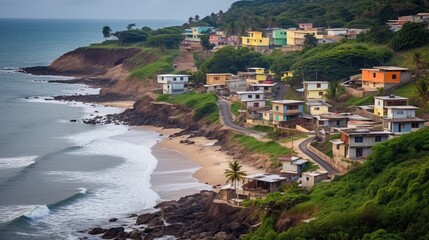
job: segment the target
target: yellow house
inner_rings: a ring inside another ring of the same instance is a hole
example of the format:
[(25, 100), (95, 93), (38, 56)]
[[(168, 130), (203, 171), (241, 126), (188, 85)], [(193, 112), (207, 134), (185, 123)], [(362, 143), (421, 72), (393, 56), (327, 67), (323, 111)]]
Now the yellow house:
[(315, 103), (316, 104), (307, 103), (307, 107), (308, 113), (312, 115), (316, 115), (325, 114), (329, 112), (329, 105), (325, 104)]
[(283, 81), (287, 79), (288, 78), (293, 77), (293, 72), (291, 71), (284, 71), (286, 72), (282, 72), (281, 79)]
[(311, 100), (318, 101), (325, 101), (325, 96), (327, 93), (328, 86), (328, 82), (326, 81), (305, 81), (303, 82), (304, 88), (304, 99), (307, 101), (313, 101)]
[(226, 85), (226, 81), (232, 79), (232, 74), (228, 73), (214, 73), (212, 74), (206, 74), (206, 84), (211, 85)]
[(269, 75), (265, 74), (265, 68), (256, 67), (252, 67), (247, 69), (248, 73), (252, 73), (254, 77), (254, 80), (257, 80), (253, 83), (258, 83), (264, 81), (266, 81), (268, 76)]
[(405, 106), (409, 105), (409, 103), (408, 99), (409, 98), (392, 95), (388, 95), (390, 96), (378, 96), (374, 97), (374, 114), (380, 116), (386, 116), (387, 114), (387, 108), (385, 107), (394, 106)]
[(295, 30), (292, 29), (288, 30), (287, 31), (287, 45), (290, 46), (304, 46), (305, 35), (310, 34), (308, 35), (312, 35), (317, 39), (323, 39), (323, 35), (319, 35), (317, 31), (317, 29), (296, 30)]
[(268, 47), (269, 45), (269, 38), (267, 38), (263, 37), (262, 32), (256, 31), (248, 31), (248, 37), (242, 37), (242, 45), (245, 46), (264, 47)]

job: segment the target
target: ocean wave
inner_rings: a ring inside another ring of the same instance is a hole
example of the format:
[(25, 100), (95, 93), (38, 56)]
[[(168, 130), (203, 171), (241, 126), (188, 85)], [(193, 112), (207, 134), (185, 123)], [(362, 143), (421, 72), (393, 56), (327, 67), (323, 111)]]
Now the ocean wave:
[(200, 167), (195, 167), (197, 168), (192, 168), (179, 170), (163, 171), (156, 171), (151, 175), (168, 175), (182, 173), (193, 173), (200, 169)]
[(35, 207), (32, 210), (22, 216), (32, 219), (36, 219), (49, 215), (51, 211), (50, 210), (47, 205), (39, 205)]
[(19, 71), (19, 68), (11, 67), (3, 67), (1, 68), (0, 69), (0, 73), (14, 73)]
[(23, 157), (4, 158), (0, 158), (0, 169), (7, 169), (22, 168), (30, 166), (34, 164), (35, 164), (35, 159), (39, 156), (21, 156)]

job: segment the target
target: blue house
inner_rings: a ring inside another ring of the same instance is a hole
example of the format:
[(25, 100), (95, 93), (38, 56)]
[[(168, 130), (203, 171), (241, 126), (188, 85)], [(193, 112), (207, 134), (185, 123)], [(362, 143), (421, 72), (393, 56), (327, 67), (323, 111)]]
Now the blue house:
[(303, 113), (303, 101), (291, 100), (278, 100), (276, 101), (272, 101), (273, 121), (276, 123), (285, 122), (289, 121), (293, 119), (301, 118)]
[(408, 133), (419, 130), (419, 129), (424, 127), (425, 120), (416, 117), (415, 112), (418, 108), (414, 106), (386, 106), (387, 112), (387, 117), (383, 121), (384, 129), (388, 130), (397, 135), (399, 134)]

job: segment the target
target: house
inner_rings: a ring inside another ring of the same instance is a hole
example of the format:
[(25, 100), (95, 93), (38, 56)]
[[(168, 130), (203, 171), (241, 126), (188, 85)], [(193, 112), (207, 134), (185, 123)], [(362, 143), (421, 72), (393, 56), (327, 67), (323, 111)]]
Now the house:
[(313, 28), (313, 24), (311, 23), (298, 23), (298, 24), (299, 29), (308, 30), (306, 29), (311, 29)]
[(228, 90), (232, 93), (241, 92), (246, 91), (247, 87), (247, 83), (245, 79), (241, 78), (238, 78), (234, 79), (226, 80), (226, 86)]
[(291, 120), (301, 118), (303, 113), (303, 106), (304, 102), (303, 101), (293, 100), (277, 100), (272, 102), (273, 120), (275, 123), (286, 122)]
[(325, 29), (326, 35), (333, 36), (337, 36), (346, 35), (348, 33), (349, 29), (347, 28), (327, 28), (329, 29)]
[(274, 93), (276, 89), (275, 88), (277, 84), (266, 81), (267, 82), (252, 84), (250, 84), (250, 90), (253, 91), (262, 91), (266, 93), (266, 94), (270, 94)]
[(386, 130), (388, 130), (395, 134), (399, 134), (413, 132), (418, 130), (424, 127), (425, 120), (416, 117), (415, 111), (419, 108), (414, 106), (387, 106), (387, 117), (383, 120), (383, 124)]
[(312, 35), (317, 39), (323, 39), (323, 35), (319, 34), (317, 29), (309, 28), (304, 30), (288, 29), (286, 33), (287, 37), (287, 46), (304, 46), (305, 36), (306, 35)]
[(258, 31), (248, 31), (248, 37), (242, 37), (242, 46), (253, 47), (269, 47), (269, 38), (263, 37), (263, 36), (262, 32)]
[(162, 75), (158, 75), (157, 78), (157, 82), (161, 84), (162, 84), (162, 89), (164, 94), (181, 94), (187, 92), (188, 88), (188, 84), (190, 76), (191, 75), (185, 75), (169, 74), (166, 74)]
[(320, 101), (315, 102), (307, 102), (306, 104), (307, 108), (307, 112), (312, 115), (318, 115), (322, 114), (330, 112), (329, 111), (329, 107), (331, 107), (332, 106), (328, 104), (323, 102), (324, 101)]
[(241, 92), (237, 92), (238, 98), (241, 101), (245, 103), (248, 108), (251, 107), (259, 108), (260, 107), (265, 107), (265, 93), (262, 91), (245, 91)]
[(252, 67), (247, 69), (247, 72), (238, 72), (238, 75), (246, 79), (246, 80), (249, 86), (251, 84), (256, 84), (270, 79), (271, 78), (273, 74), (271, 73), (265, 73), (265, 68), (257, 67)]
[(398, 19), (392, 20), (388, 20), (386, 24), (389, 28), (392, 31), (396, 32), (402, 29), (403, 25), (408, 22), (420, 23), (426, 25), (429, 30), (429, 13), (419, 13), (415, 15), (400, 16)]
[(243, 194), (251, 197), (252, 198), (260, 198), (264, 197), (268, 194), (277, 191), (280, 187), (288, 182), (287, 177), (282, 177), (276, 174), (264, 173), (259, 173), (255, 174), (249, 175), (245, 177), (245, 181), (243, 185)]
[(286, 72), (282, 72), (281, 75), (281, 80), (284, 81), (288, 79), (286, 78), (290, 78), (293, 77), (293, 71), (284, 71)]
[(185, 36), (185, 41), (196, 42), (200, 42), (201, 40), (201, 36), (205, 34), (206, 33), (210, 33), (215, 29), (212, 27), (201, 26), (199, 27), (193, 27), (189, 29), (185, 29), (185, 33), (183, 33)]
[(379, 67), (375, 67), (371, 69), (361, 69), (362, 75), (361, 82), (362, 80), (362, 88), (366, 91), (376, 91), (381, 88), (383, 88), (386, 90), (396, 86), (399, 84), (408, 82), (411, 80), (411, 76), (410, 72), (407, 68), (403, 68), (391, 66), (383, 66)]
[(227, 38), (224, 32), (220, 31), (216, 31), (216, 33), (210, 35), (209, 42), (217, 46), (226, 45), (227, 43)]
[(380, 116), (386, 116), (387, 114), (387, 107), (392, 106), (405, 106), (409, 105), (409, 103), (408, 98), (392, 95), (388, 95), (390, 96), (375, 96), (374, 99), (374, 114)]
[(226, 85), (226, 81), (231, 80), (233, 76), (232, 74), (228, 73), (213, 73), (209, 74), (206, 74), (206, 84), (211, 85)]
[(309, 102), (314, 101), (320, 101), (324, 102), (326, 101), (326, 97), (328, 86), (328, 82), (326, 81), (305, 81), (303, 82), (304, 90), (304, 99)]
[(302, 187), (308, 189), (310, 189), (316, 184), (323, 181), (328, 180), (328, 172), (316, 171), (312, 172), (306, 172), (302, 173)]
[(346, 129), (340, 131), (340, 139), (331, 141), (333, 144), (332, 149), (335, 161), (340, 161), (343, 159), (348, 159), (355, 160), (364, 159), (369, 156), (371, 152), (371, 148), (377, 144), (388, 140), (391, 133), (387, 131), (377, 131), (366, 129)]
[(272, 31), (272, 35), (273, 43), (274, 46), (283, 46), (287, 45), (287, 31), (283, 29), (276, 29)]
[(334, 128), (347, 128), (348, 118), (347, 116), (339, 115), (341, 114), (329, 113), (323, 113), (325, 114), (315, 115), (313, 116), (314, 120), (314, 125), (317, 129), (321, 129), (330, 130)]
[(278, 159), (283, 162), (282, 163), (282, 169), (283, 170), (279, 171), (287, 177), (297, 177), (301, 176), (302, 172), (307, 164), (308, 160), (303, 159), (300, 157), (293, 156), (291, 157), (282, 157)]

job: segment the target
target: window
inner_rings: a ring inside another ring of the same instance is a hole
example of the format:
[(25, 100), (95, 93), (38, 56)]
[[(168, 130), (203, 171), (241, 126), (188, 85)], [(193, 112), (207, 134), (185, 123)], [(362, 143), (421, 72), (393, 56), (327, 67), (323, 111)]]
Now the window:
[(421, 124), (417, 123), (411, 123), (411, 128), (419, 128), (419, 125)]
[(317, 88), (321, 88), (321, 84), (319, 82), (317, 85)]
[(373, 73), (373, 78), (376, 78), (376, 73)]
[(248, 98), (253, 98), (253, 95), (248, 95)]
[(260, 40), (260, 43), (262, 43), (262, 40)]
[(180, 77), (180, 80), (183, 81), (185, 79), (182, 77)]
[(340, 126), (340, 121), (338, 119), (336, 122), (336, 126)]
[(321, 109), (319, 107), (315, 107), (314, 109), (315, 111), (319, 111)]
[(323, 96), (324, 95), (323, 92), (319, 92), (319, 96)]
[(310, 180), (309, 177), (306, 177), (306, 181), (309, 181)]
[(382, 139), (381, 136), (375, 136), (375, 142), (381, 142)]
[(336, 149), (339, 150), (340, 150), (340, 145), (338, 144), (336, 144)]
[(397, 79), (397, 75), (395, 74), (393, 74), (392, 77), (392, 79)]
[(177, 80), (175, 76), (173, 79), (173, 81), (176, 81)]
[(276, 111), (278, 111), (279, 110), (279, 106), (275, 106)]
[(358, 143), (362, 143), (363, 141), (363, 137), (355, 137), (355, 142)]
[(403, 115), (405, 113), (402, 111), (397, 111), (398, 116), (399, 115)]
[(250, 43), (250, 41), (251, 40), (247, 39), (247, 43)]
[(216, 81), (220, 80), (220, 77), (214, 77), (215, 82)]
[(260, 95), (255, 95), (256, 100), (257, 99), (260, 99)]

